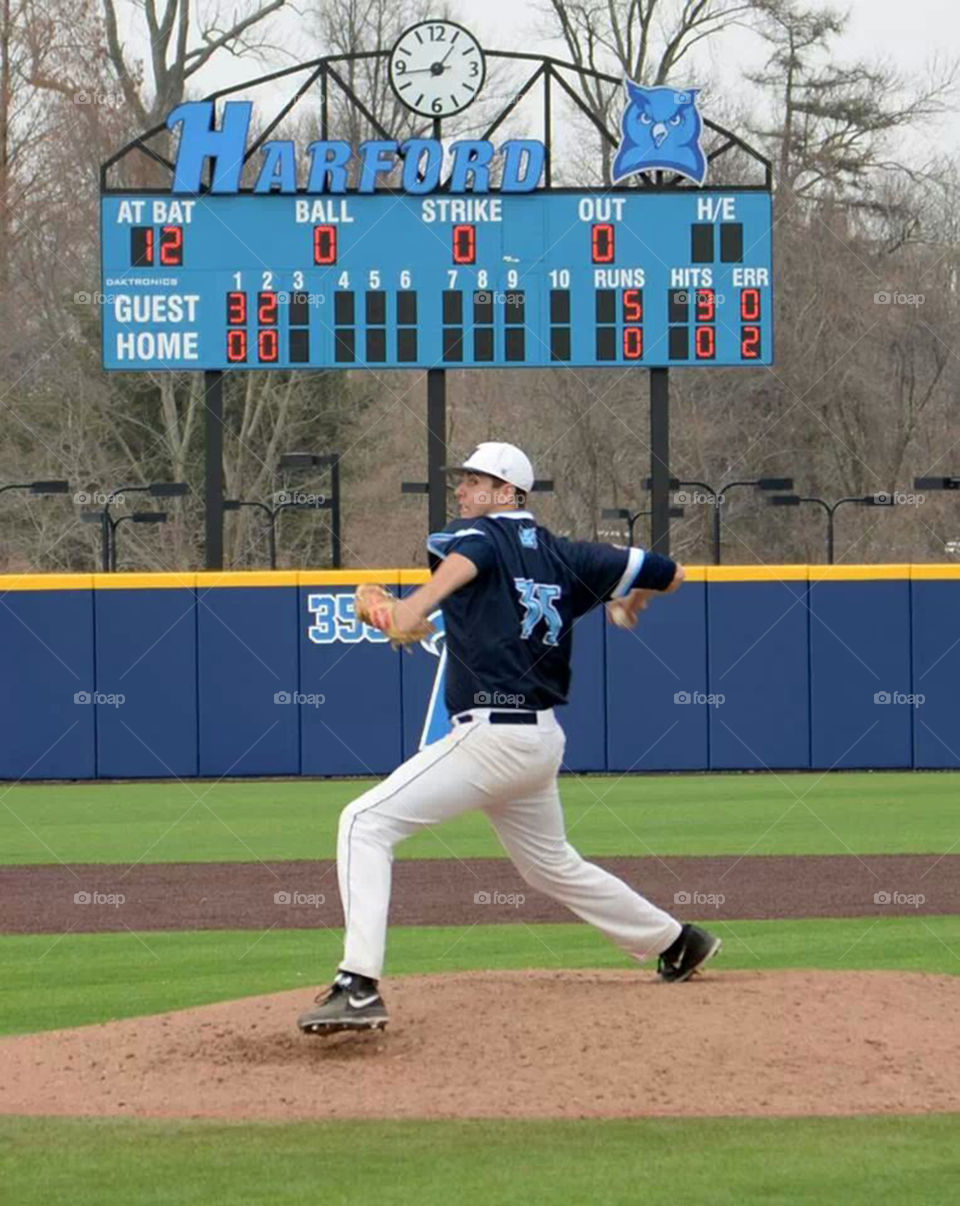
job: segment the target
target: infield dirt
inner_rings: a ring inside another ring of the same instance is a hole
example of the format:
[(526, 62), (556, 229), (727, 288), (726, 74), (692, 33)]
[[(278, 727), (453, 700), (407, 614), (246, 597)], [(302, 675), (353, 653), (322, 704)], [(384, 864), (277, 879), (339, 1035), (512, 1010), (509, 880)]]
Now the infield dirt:
[(173, 1013), (0, 1040), (0, 1113), (242, 1119), (584, 1117), (918, 1113), (960, 1110), (960, 977), (886, 972), (726, 972), (712, 968), (684, 986), (664, 986), (651, 971), (532, 971), (413, 976), (386, 982), (385, 993), (393, 1018), (385, 1033), (317, 1038), (299, 1034), (294, 1022), (312, 996), (300, 991), (243, 999)]
[[(334, 862), (312, 861), (130, 865), (68, 864), (0, 867), (1, 933), (103, 932), (133, 930), (312, 928), (343, 925)], [(899, 855), (628, 857), (593, 859), (669, 911), (716, 920), (949, 914), (960, 913), (960, 854)], [(477, 922), (527, 924), (577, 921), (562, 905), (529, 888), (509, 861), (501, 859), (400, 860), (394, 864), (390, 920), (392, 925), (469, 925)]]

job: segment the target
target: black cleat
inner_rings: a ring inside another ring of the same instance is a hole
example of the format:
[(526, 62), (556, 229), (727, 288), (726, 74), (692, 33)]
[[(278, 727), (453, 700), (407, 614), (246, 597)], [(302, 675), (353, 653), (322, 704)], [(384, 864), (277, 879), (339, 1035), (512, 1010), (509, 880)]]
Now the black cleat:
[(357, 974), (340, 971), (329, 990), (317, 997), (315, 1008), (304, 1013), (298, 1018), (298, 1026), (303, 1033), (324, 1035), (347, 1031), (372, 1030), (384, 1029), (388, 1021), (388, 1013), (375, 981)]
[(660, 954), (658, 962), (658, 973), (665, 982), (675, 983), (687, 980), (718, 952), (722, 945), (721, 939), (692, 924), (688, 923), (682, 926), (681, 934), (669, 948)]

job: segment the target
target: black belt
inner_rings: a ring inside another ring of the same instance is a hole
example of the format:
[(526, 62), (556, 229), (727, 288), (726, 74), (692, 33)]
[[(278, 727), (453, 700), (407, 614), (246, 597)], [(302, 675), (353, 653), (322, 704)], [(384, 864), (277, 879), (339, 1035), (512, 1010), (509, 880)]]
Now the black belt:
[[(487, 718), (490, 724), (505, 724), (536, 725), (538, 721), (537, 712), (529, 712), (491, 711)], [(474, 718), (471, 713), (458, 714), (455, 719), (462, 723), (470, 723)]]

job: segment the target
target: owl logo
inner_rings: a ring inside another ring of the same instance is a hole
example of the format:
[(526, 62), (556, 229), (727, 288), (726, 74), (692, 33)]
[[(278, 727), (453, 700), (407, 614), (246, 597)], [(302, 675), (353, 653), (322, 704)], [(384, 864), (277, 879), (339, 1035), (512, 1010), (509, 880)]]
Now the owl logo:
[(613, 184), (631, 175), (652, 170), (664, 170), (678, 173), (702, 185), (707, 175), (707, 160), (699, 140), (704, 123), (695, 103), (701, 89), (696, 88), (680, 91), (667, 86), (643, 87), (626, 77), (625, 85), (630, 102), (625, 110), (621, 121), (622, 137), (612, 169)]

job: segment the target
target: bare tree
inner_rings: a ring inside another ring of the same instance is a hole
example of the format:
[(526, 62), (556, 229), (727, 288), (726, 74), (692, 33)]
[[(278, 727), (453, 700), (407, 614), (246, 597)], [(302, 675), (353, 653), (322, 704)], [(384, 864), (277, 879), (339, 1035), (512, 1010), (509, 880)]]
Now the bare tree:
[[(572, 62), (584, 70), (629, 77), (639, 83), (662, 85), (680, 66), (687, 67), (692, 48), (730, 28), (743, 23), (756, 7), (756, 0), (550, 0), (551, 32), (561, 34)], [(582, 74), (579, 78), (581, 98), (597, 122), (607, 129), (616, 129), (611, 116), (622, 102), (622, 89)], [(608, 180), (613, 148), (602, 138), (603, 178)]]
[[(429, 17), (444, 17), (445, 11), (438, 12), (429, 0), (331, 0), (316, 13), (314, 30), (325, 54), (349, 56), (391, 47), (406, 28)], [(398, 137), (421, 135), (431, 127), (429, 121), (413, 113), (399, 101), (389, 82), (386, 57), (378, 56), (351, 60), (337, 67), (344, 81), (385, 130)], [(356, 144), (374, 135), (370, 125), (353, 104), (336, 88), (331, 88), (331, 122), (339, 137)]]
[(104, 0), (107, 46), (110, 60), (130, 110), (136, 117), (139, 128), (149, 128), (161, 123), (167, 113), (184, 99), (189, 81), (221, 51), (235, 55), (259, 52), (264, 47), (265, 35), (259, 27), (270, 15), (283, 7), (285, 0), (239, 5), (224, 26), (218, 8), (204, 11), (197, 19), (198, 30), (192, 31), (193, 7), (189, 0), (167, 0), (160, 11), (155, 0), (144, 0), (142, 11), (149, 57), (152, 98), (147, 100), (139, 62), (120, 40), (116, 0)]
[(773, 99), (775, 121), (751, 126), (753, 132), (771, 147), (777, 167), (777, 186), (783, 196), (798, 198), (816, 196), (845, 197), (849, 203), (873, 207), (873, 188), (884, 173), (918, 173), (919, 164), (889, 158), (890, 136), (943, 113), (954, 99), (958, 68), (956, 62), (940, 62), (920, 84), (909, 86), (899, 74), (886, 66), (863, 62), (822, 64), (847, 24), (847, 16), (831, 8), (806, 8), (791, 0), (766, 0), (757, 30), (772, 49), (764, 70), (747, 76)]

